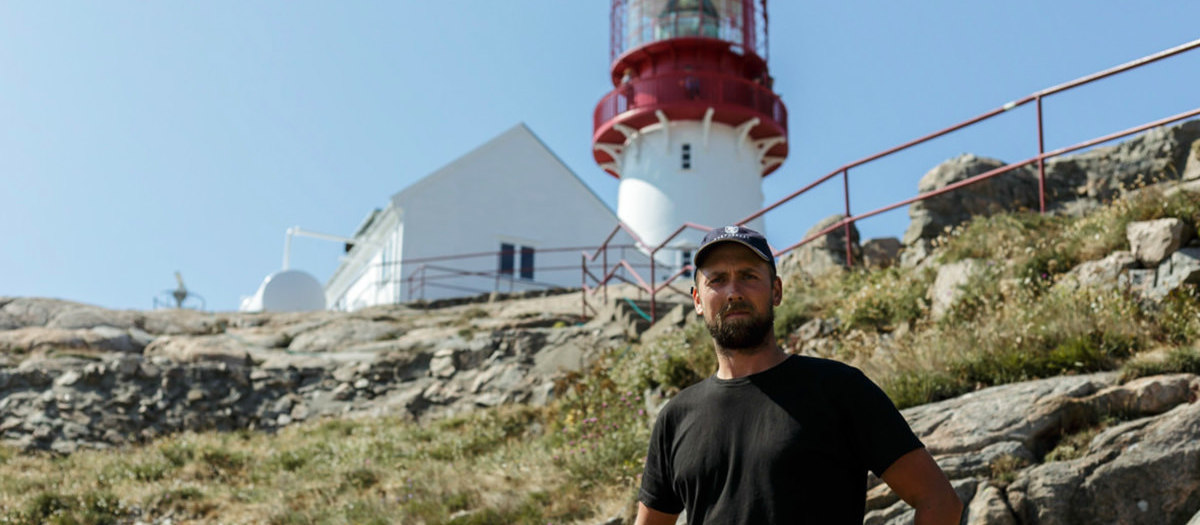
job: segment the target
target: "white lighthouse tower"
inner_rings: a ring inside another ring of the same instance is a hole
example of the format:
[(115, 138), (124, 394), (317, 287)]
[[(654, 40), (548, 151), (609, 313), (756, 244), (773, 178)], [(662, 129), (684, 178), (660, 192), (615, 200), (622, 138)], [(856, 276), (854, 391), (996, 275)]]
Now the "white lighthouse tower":
[[(614, 89), (600, 100), (594, 112), (594, 156), (601, 168), (619, 179), (618, 217), (652, 247), (661, 243), (686, 221), (714, 227), (740, 220), (762, 208), (761, 178), (778, 168), (787, 155), (786, 107), (773, 91), (767, 64), (766, 0), (612, 0), (611, 75)], [(682, 252), (701, 235), (693, 232), (668, 244)], [(746, 225), (764, 232), (761, 218)]]

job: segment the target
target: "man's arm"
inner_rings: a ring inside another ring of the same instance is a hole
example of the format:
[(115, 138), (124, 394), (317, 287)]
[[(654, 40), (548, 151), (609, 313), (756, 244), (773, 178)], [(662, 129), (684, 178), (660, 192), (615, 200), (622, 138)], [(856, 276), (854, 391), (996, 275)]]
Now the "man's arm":
[(956, 525), (960, 522), (963, 505), (947, 478), (924, 447), (912, 450), (899, 458), (883, 472), (881, 479), (903, 500), (916, 510), (915, 525)]
[(638, 506), (638, 513), (636, 518), (635, 525), (675, 525), (679, 514), (668, 514), (652, 509), (639, 501)]

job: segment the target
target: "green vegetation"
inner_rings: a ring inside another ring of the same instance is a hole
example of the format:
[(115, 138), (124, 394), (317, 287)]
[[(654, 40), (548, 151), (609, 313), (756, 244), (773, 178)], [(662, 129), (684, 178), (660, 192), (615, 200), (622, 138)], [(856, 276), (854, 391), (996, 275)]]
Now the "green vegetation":
[[(715, 354), (703, 323), (694, 321), (659, 338), (604, 353), (590, 368), (559, 380), (554, 401), (546, 407), (507, 406), (421, 423), (395, 418), (321, 420), (291, 426), (273, 435), (251, 432), (180, 434), (120, 451), (83, 451), (64, 457), (22, 453), (0, 446), (0, 523), (100, 524), (145, 521), (170, 514), (176, 522), (303, 524), (381, 523), (528, 524), (593, 522), (630, 513), (652, 420), (649, 411), (667, 397), (715, 372)], [(1172, 216), (1200, 223), (1200, 203), (1147, 191), (1079, 218), (1017, 213), (975, 219), (936, 241), (935, 256), (945, 263), (968, 258), (979, 260), (982, 269), (964, 288), (963, 298), (940, 320), (931, 319), (926, 294), (937, 273), (932, 269), (854, 270), (815, 279), (794, 277), (785, 283), (785, 300), (777, 310), (776, 334), (790, 351), (801, 350), (796, 328), (818, 317), (831, 333), (823, 352), (863, 369), (902, 407), (948, 398), (989, 385), (1098, 370), (1121, 370), (1125, 379), (1170, 372), (1200, 373), (1200, 294), (1194, 285), (1173, 293), (1160, 303), (1143, 302), (1119, 290), (1099, 291), (1054, 285), (1072, 266), (1127, 248), (1124, 232), (1127, 222)], [(1063, 436), (1045, 460), (1070, 460), (1086, 452), (1087, 443), (1110, 422), (1101, 421)], [(991, 464), (993, 481), (1009, 483), (1026, 462), (1010, 456)], [(475, 307), (451, 322), (468, 338), (484, 311)]]

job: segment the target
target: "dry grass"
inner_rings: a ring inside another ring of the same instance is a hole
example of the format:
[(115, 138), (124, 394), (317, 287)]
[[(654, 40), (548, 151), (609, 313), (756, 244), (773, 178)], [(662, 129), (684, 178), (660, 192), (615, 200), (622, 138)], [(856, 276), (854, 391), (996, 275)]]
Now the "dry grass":
[(424, 425), (395, 419), (331, 420), (292, 426), (275, 435), (252, 433), (188, 433), (165, 438), (149, 445), (118, 451), (86, 451), (67, 456), (5, 454), (0, 469), (0, 523), (110, 523), (167, 516), (190, 523), (564, 523), (593, 516), (600, 508), (593, 496), (609, 492), (607, 487), (583, 494), (577, 481), (554, 457), (562, 453), (542, 430), (553, 411), (510, 407)]
[[(112, 451), (85, 451), (64, 457), (21, 453), (0, 446), (0, 523), (103, 524), (170, 517), (177, 523), (341, 524), (346, 523), (592, 523), (616, 516), (629, 517), (651, 423), (645, 396), (654, 392), (672, 393), (710, 375), (716, 369), (712, 348), (702, 323), (694, 322), (655, 341), (607, 353), (591, 368), (560, 381), (557, 401), (546, 407), (502, 407), (440, 421), (419, 423), (391, 418), (328, 420), (294, 425), (272, 435), (251, 432), (180, 434), (138, 447)], [(1198, 224), (1200, 205), (1180, 195), (1169, 199), (1148, 191), (1079, 219), (1022, 213), (981, 218), (960, 227), (939, 242), (937, 255), (945, 262), (968, 257), (984, 260), (986, 270), (965, 287), (968, 292), (943, 320), (930, 320), (926, 295), (934, 272), (897, 269), (854, 272), (786, 283), (784, 303), (777, 312), (777, 332), (788, 345), (794, 329), (813, 317), (831, 321), (833, 356), (863, 368), (901, 407), (945, 398), (988, 385), (1095, 370), (1123, 369), (1126, 378), (1171, 371), (1200, 372), (1200, 295), (1193, 286), (1172, 294), (1163, 304), (1145, 303), (1118, 291), (1076, 291), (1052, 286), (1060, 275), (1079, 263), (1125, 248), (1124, 229), (1127, 222), (1173, 216)], [(1068, 459), (1079, 454), (1089, 436), (1084, 432), (1064, 440), (1051, 459)], [(1005, 483), (1023, 466), (1016, 460), (996, 464), (992, 477)], [(457, 326), (470, 329), (480, 312), (464, 308)]]

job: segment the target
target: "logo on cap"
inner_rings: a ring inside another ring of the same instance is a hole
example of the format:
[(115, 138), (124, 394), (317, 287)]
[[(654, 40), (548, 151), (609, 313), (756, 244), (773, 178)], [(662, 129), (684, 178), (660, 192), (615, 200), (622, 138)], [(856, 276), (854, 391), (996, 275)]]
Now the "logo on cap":
[(726, 226), (724, 229), (725, 233), (729, 234), (731, 235), (736, 234), (739, 232), (739, 228), (736, 226)]

